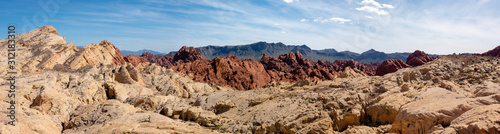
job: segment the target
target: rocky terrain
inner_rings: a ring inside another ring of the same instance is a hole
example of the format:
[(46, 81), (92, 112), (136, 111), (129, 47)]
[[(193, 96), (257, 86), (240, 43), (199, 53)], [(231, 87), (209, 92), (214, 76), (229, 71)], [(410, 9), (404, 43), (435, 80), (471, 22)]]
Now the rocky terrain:
[[(500, 133), (500, 57), (469, 55), (447, 55), (429, 59), (423, 52), (416, 52), (408, 57), (407, 62), (400, 60), (389, 60), (377, 67), (396, 65), (396, 71), (380, 76), (370, 76), (365, 73), (374, 68), (353, 61), (323, 62), (313, 62), (302, 57), (301, 53), (290, 53), (277, 57), (263, 56), (261, 60), (239, 59), (231, 54), (225, 58), (206, 59), (194, 48), (184, 47), (173, 56), (122, 56), (119, 50), (111, 43), (104, 41), (98, 44), (91, 44), (81, 48), (65, 41), (52, 26), (46, 26), (30, 32), (17, 35), (17, 66), (19, 73), (16, 78), (16, 126), (8, 125), (9, 117), (0, 116), (0, 133), (196, 133), (370, 133)], [(7, 115), (9, 82), (5, 78), (0, 80), (0, 105), (3, 115)], [(1, 51), (0, 66), (7, 69), (6, 51)], [(6, 40), (0, 40), (1, 50), (6, 50)], [(226, 82), (228, 86), (212, 84), (218, 81)], [(294, 73), (308, 75), (296, 79)], [(7, 74), (5, 70), (1, 70), (3, 75)], [(233, 90), (242, 88), (251, 90)]]
[(423, 52), (418, 50), (409, 55), (406, 62), (400, 59), (395, 60), (393, 59), (385, 60), (382, 64), (376, 63), (367, 64), (362, 62), (358, 62), (354, 60), (336, 60), (333, 62), (318, 60), (318, 62), (314, 62), (306, 58), (299, 52), (292, 52), (274, 57), (263, 54), (262, 58), (257, 62), (250, 59), (240, 59), (230, 53), (226, 58), (217, 57), (211, 60), (207, 59), (196, 49), (192, 47), (182, 47), (178, 52), (173, 55), (169, 55), (157, 56), (146, 52), (141, 56), (129, 55), (125, 56), (126, 60), (134, 65), (144, 62), (149, 62), (193, 76), (195, 81), (224, 86), (228, 86), (240, 90), (248, 90), (262, 87), (271, 81), (296, 82), (305, 79), (332, 80), (337, 77), (346, 77), (341, 74), (348, 68), (348, 70), (358, 72), (362, 75), (366, 75), (371, 76), (376, 75), (380, 76), (397, 71), (399, 69), (422, 65), (435, 59)]
[(192, 47), (182, 47), (176, 54), (172, 55), (157, 56), (146, 52), (141, 56), (129, 55), (125, 56), (125, 60), (135, 65), (139, 63), (148, 62), (155, 63), (160, 66), (172, 69), (194, 77), (195, 81), (224, 86), (228, 86), (240, 90), (248, 90), (262, 87), (272, 81), (296, 82), (305, 79), (332, 80), (337, 77), (341, 77), (342, 72), (347, 68), (350, 70), (359, 72), (363, 75), (374, 76), (379, 63), (374, 63), (368, 64), (352, 60), (337, 60), (333, 62), (319, 60), (318, 62), (314, 62), (303, 57), (300, 52), (284, 54), (277, 57), (271, 57), (264, 54), (260, 60), (256, 61), (249, 59), (240, 59), (234, 55), (230, 54), (225, 58), (218, 57), (211, 60), (204, 58), (199, 51)]

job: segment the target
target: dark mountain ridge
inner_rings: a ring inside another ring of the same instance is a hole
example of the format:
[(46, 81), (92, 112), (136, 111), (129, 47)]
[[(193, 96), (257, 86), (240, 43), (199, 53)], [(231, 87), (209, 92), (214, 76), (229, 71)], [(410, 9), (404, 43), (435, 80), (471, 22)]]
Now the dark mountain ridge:
[[(353, 59), (357, 61), (368, 63), (373, 62), (378, 62), (380, 63), (388, 59), (402, 59), (406, 62), (406, 58), (412, 53), (407, 52), (401, 53), (386, 53), (378, 51), (371, 49), (367, 51), (360, 54), (358, 53), (347, 51), (342, 51), (340, 52), (334, 49), (313, 50), (305, 45), (286, 45), (280, 42), (276, 43), (258, 42), (246, 45), (226, 46), (213, 46), (197, 47), (196, 49), (200, 51), (203, 56), (208, 59), (212, 59), (216, 57), (225, 57), (230, 54), (234, 55), (240, 58), (249, 58), (253, 60), (260, 60), (263, 54), (265, 54), (269, 56), (278, 57), (279, 55), (286, 54), (289, 52), (299, 52), (307, 59), (314, 61), (320, 60), (333, 62), (336, 60), (348, 60)], [(439, 56), (437, 55), (430, 55), (433, 56)]]
[(122, 55), (135, 55), (139, 56), (143, 54), (144, 52), (148, 52), (154, 55), (167, 55), (166, 53), (162, 53), (157, 51), (145, 49), (143, 49), (141, 50), (135, 51), (121, 50)]

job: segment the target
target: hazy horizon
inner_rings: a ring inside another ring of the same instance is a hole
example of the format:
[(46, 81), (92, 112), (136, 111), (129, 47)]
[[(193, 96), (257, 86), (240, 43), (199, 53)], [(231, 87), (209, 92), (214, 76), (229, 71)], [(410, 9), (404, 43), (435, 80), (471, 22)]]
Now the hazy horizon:
[(176, 0), (102, 1), (93, 0), (85, 1), (58, 0), (36, 1), (20, 0), (18, 1), (4, 1), (0, 2), (2, 12), (0, 26), (16, 25), (20, 32), (26, 32), (45, 25), (52, 25), (57, 29), (60, 36), (64, 36), (68, 42), (72, 42), (78, 46), (83, 46), (93, 43), (98, 43), (102, 40), (108, 40), (122, 50), (135, 51), (145, 49), (153, 50), (164, 53), (176, 51), (182, 46), (191, 46), (198, 47), (205, 46), (244, 45), (262, 41), (269, 42), (281, 42), (287, 45), (308, 45), (312, 50), (331, 49), (360, 53), (373, 49), (386, 53), (422, 51), (432, 54), (473, 53), (482, 53), (492, 49), (500, 44), (500, 27), (496, 26), (500, 21), (500, 1), (484, 0), (435, 1), (427, 0), (420, 1), (398, 0), (340, 0), (336, 1), (322, 0), (267, 0), (251, 1), (235, 0), (231, 1), (187, 0)]

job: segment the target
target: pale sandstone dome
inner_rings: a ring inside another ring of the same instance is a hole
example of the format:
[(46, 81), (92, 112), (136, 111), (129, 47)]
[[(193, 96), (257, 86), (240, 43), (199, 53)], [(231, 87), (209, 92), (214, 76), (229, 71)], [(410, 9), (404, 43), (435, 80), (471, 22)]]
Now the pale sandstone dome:
[[(46, 26), (30, 32), (18, 35), (17, 40), (18, 66), (23, 73), (17, 77), (16, 103), (16, 127), (7, 125), (8, 116), (1, 116), (0, 133), (148, 133), (378, 133), (498, 133), (500, 129), (500, 58), (462, 55), (454, 55), (444, 56), (418, 67), (401, 69), (395, 72), (381, 76), (367, 76), (356, 69), (346, 68), (340, 78), (329, 81), (303, 80), (295, 83), (272, 82), (261, 88), (248, 91), (237, 91), (223, 87), (196, 82), (186, 76), (150, 63), (140, 63), (136, 67), (120, 60), (121, 55), (114, 45), (106, 41), (79, 48), (60, 37), (52, 26)], [(5, 79), (0, 79), (0, 101), (0, 108), (5, 109), (9, 107), (7, 95), (9, 84)], [(6, 51), (1, 51), (0, 67), (6, 68)], [(6, 50), (6, 40), (0, 40), (1, 49)], [(4, 76), (6, 70), (1, 70)]]
[[(64, 37), (59, 36), (55, 28), (51, 26), (45, 26), (23, 34), (16, 35), (16, 66), (20, 73), (24, 74), (41, 72), (45, 69), (63, 69), (68, 68), (73, 69), (77, 69), (86, 65), (115, 64), (121, 64), (125, 62), (119, 51), (114, 45), (105, 40), (98, 44), (91, 44), (81, 48), (77, 47), (72, 43), (67, 43)], [(5, 39), (0, 41), (1, 46), (0, 47), (3, 50), (7, 50), (7, 40)], [(6, 58), (0, 60), (2, 66), (6, 66)], [(7, 51), (0, 51), (1, 56), (7, 56)], [(7, 70), (1, 70), (0, 74), (4, 75)]]

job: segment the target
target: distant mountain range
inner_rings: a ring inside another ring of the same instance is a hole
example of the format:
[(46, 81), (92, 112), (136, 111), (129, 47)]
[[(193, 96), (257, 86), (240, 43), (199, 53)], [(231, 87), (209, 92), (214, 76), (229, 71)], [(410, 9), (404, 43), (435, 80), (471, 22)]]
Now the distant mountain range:
[(130, 55), (137, 55), (139, 56), (143, 54), (141, 53), (147, 52), (151, 53), (155, 55), (168, 55), (165, 53), (163, 53), (152, 50), (144, 49), (136, 51), (121, 50), (121, 52), (123, 56)]
[[(378, 62), (380, 63), (387, 59), (401, 59), (405, 62), (407, 57), (411, 54), (411, 52), (395, 53), (386, 53), (378, 51), (371, 49), (367, 51), (360, 54), (358, 53), (347, 51), (342, 51), (340, 52), (334, 49), (313, 50), (305, 45), (286, 45), (282, 43), (277, 43), (258, 42), (246, 45), (228, 46), (213, 46), (197, 47), (196, 49), (200, 51), (203, 56), (208, 59), (212, 59), (216, 57), (226, 57), (230, 54), (234, 55), (241, 59), (245, 58), (249, 58), (253, 60), (260, 60), (264, 54), (270, 56), (277, 57), (282, 54), (285, 54), (289, 52), (299, 52), (307, 59), (314, 61), (320, 60), (333, 62), (336, 60), (348, 60), (352, 59), (363, 62), (367, 63), (374, 62)], [(158, 52), (152, 50), (148, 50), (144, 49), (139, 51), (122, 51), (123, 55), (131, 54), (132, 55), (142, 55), (143, 52), (149, 52), (155, 55), (161, 54), (162, 55), (170, 55), (175, 54), (175, 51), (167, 54)], [(440, 56), (438, 55), (429, 55), (432, 56)]]
[[(205, 58), (210, 59), (217, 57), (225, 57), (229, 54), (235, 55), (239, 58), (249, 58), (255, 60), (260, 60), (263, 54), (270, 56), (278, 57), (279, 55), (288, 53), (289, 52), (295, 52), (299, 51), (306, 58), (313, 61), (321, 60), (325, 61), (346, 60), (353, 59), (357, 61), (361, 61), (366, 63), (375, 62), (382, 62), (387, 59), (401, 59), (405, 61), (407, 57), (411, 54), (411, 52), (397, 53), (386, 53), (377, 51), (373, 49), (367, 51), (360, 54), (358, 53), (347, 51), (342, 51), (340, 52), (334, 49), (313, 50), (305, 45), (286, 45), (282, 43), (276, 43), (259, 42), (251, 44), (246, 45), (230, 46), (211, 46), (199, 47), (197, 48), (200, 52)], [(429, 55), (432, 56), (439, 56), (437, 55)]]

